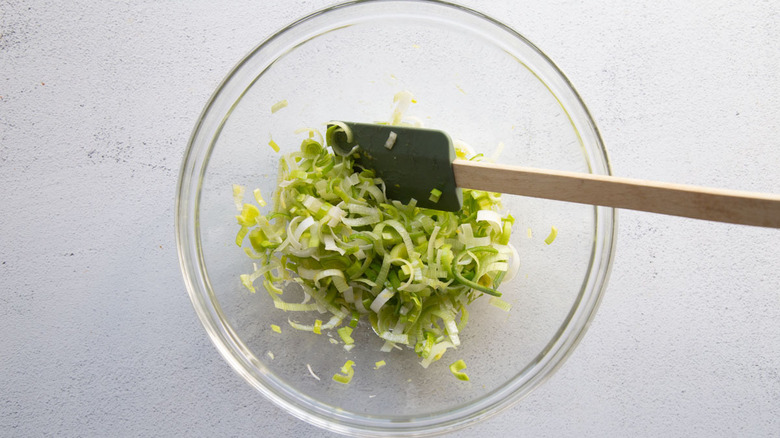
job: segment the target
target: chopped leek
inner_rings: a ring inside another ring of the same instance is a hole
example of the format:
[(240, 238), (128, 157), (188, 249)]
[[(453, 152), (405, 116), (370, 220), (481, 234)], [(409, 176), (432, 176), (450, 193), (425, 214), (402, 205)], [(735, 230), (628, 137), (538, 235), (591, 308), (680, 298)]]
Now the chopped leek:
[(337, 331), (339, 335), (344, 343), (349, 345), (354, 343), (354, 339), (351, 336), (353, 330), (350, 326), (346, 326), (339, 328)]
[(432, 202), (436, 203), (439, 201), (440, 197), (442, 194), (441, 190), (435, 188), (430, 191), (430, 195), (429, 200)]
[(274, 151), (275, 152), (279, 152), (280, 148), (278, 144), (272, 139), (274, 138), (269, 138), (269, 142), (268, 144)]
[(288, 102), (286, 99), (278, 102), (272, 105), (271, 110), (271, 114), (275, 113), (281, 109), (284, 108), (288, 106)]
[(318, 319), (314, 321), (316, 322), (315, 323), (313, 328), (313, 332), (316, 334), (321, 334), (322, 321)]
[(556, 239), (558, 230), (557, 229), (555, 226), (551, 227), (551, 231), (547, 238), (545, 238), (544, 242), (548, 245), (550, 245)]
[(397, 134), (393, 131), (391, 131), (386, 141), (384, 147), (391, 151), (393, 147), (397, 138)]
[(233, 195), (234, 201), (237, 211), (241, 211), (243, 207), (243, 198), (245, 190), (245, 187), (237, 184), (233, 184), (232, 189), (233, 187)]
[(274, 332), (279, 333), (281, 333), (281, 329), (280, 326), (273, 324), (271, 324), (271, 328)]
[(267, 205), (266, 201), (262, 197), (260, 189), (258, 188), (253, 191), (253, 194), (255, 199), (259, 206), (263, 207)]
[(310, 364), (308, 364), (306, 365), (309, 372), (316, 380), (321, 380), (313, 371)]
[(511, 311), (511, 304), (497, 297), (491, 297), (489, 301), (489, 303), (495, 307), (496, 307), (507, 312)]
[[(331, 149), (322, 143), (323, 135), (307, 127), (307, 134), (298, 151), (280, 156), (277, 188), (269, 201), (270, 211), (261, 212), (256, 206), (243, 203), (243, 188), (234, 185), (239, 230), (235, 241), (256, 263), (254, 272), (239, 276), (245, 287), (254, 292), (254, 280), (260, 281), (278, 310), (303, 313), (315, 311), (326, 317), (321, 320), (310, 316), (309, 323), (287, 320), (293, 328), (320, 334), (325, 330), (336, 329), (347, 350), (354, 346), (352, 332), (362, 318), (384, 342), (382, 352), (405, 346), (416, 351), (424, 368), (461, 344), (459, 333), (464, 330), (468, 317), (467, 306), (485, 294), (499, 297), (498, 286), (513, 277), (519, 268), (518, 252), (509, 241), (514, 218), (502, 212), (500, 194), (463, 189), (463, 208), (455, 213), (417, 207), (415, 201), (405, 204), (385, 198), (385, 183), (371, 171), (355, 165), (354, 157), (334, 155)], [(401, 123), (403, 112), (412, 102), (409, 92), (396, 95), (397, 107), (392, 116), (392, 125)], [(333, 380), (348, 384), (353, 372), (349, 361)], [(288, 285), (303, 291), (306, 300), (297, 303), (287, 299)], [(458, 157), (477, 159), (466, 145), (457, 145)], [(260, 191), (253, 192), (257, 206), (266, 207)], [(441, 190), (432, 189), (431, 198), (441, 197)], [(491, 303), (507, 310), (500, 300)], [(269, 145), (277, 151), (278, 147), (272, 139)], [(387, 138), (391, 146), (395, 139)]]
[(396, 107), (393, 112), (391, 118), (391, 125), (400, 125), (402, 122), (403, 116), (406, 111), (414, 100), (411, 92), (405, 90), (400, 92), (399, 92), (394, 95), (393, 102), (396, 103)]
[(503, 151), (505, 147), (505, 145), (503, 142), (499, 142), (496, 148), (489, 158), (488, 159), (489, 162), (497, 162), (499, 157)]
[(384, 360), (380, 360), (380, 361), (375, 362), (375, 366), (374, 369), (378, 369), (386, 365), (386, 363)]
[(461, 371), (467, 367), (465, 363), (461, 358), (459, 360), (450, 365), (449, 368), (451, 372), (454, 376), (460, 380), (465, 381), (469, 381), (469, 376), (465, 373)]
[(349, 384), (351, 380), (354, 375), (354, 371), (351, 367), (355, 364), (353, 360), (348, 360), (345, 364), (340, 370), (341, 374), (334, 374), (332, 379), (337, 382), (345, 384)]

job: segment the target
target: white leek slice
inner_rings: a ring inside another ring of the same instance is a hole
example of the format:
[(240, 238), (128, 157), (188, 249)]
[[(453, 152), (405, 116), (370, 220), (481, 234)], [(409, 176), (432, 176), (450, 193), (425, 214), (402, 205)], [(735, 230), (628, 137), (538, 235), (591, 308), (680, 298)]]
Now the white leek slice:
[(343, 295), (346, 302), (349, 303), (354, 303), (355, 301), (355, 296), (353, 287), (349, 286), (351, 287), (349, 287), (343, 291)]
[(302, 127), (304, 128), (299, 128), (292, 132), (295, 134), (305, 133), (304, 132), (308, 133), (309, 138), (315, 138), (320, 145), (324, 144), (324, 138), (321, 132), (314, 128), (306, 127)]
[(388, 138), (385, 143), (384, 147), (388, 149), (388, 150), (392, 150), (393, 147), (397, 138), (397, 134), (393, 131), (391, 131), (388, 136)]
[(259, 188), (258, 188), (253, 191), (253, 193), (254, 197), (257, 203), (262, 207), (266, 206), (267, 204), (265, 200), (263, 198), (261, 192)]
[(405, 113), (408, 109), (413, 99), (413, 94), (406, 90), (396, 93), (393, 100), (396, 105), (391, 117), (390, 125), (399, 125), (401, 122)]
[(384, 289), (379, 293), (370, 306), (370, 308), (373, 312), (378, 313), (379, 311), (386, 303), (389, 300), (395, 295), (395, 291), (391, 289)]
[(335, 227), (346, 217), (347, 213), (337, 206), (332, 206), (328, 211), (326, 215), (329, 219), (328, 226), (332, 228)]
[(347, 143), (351, 143), (353, 140), (353, 134), (351, 129), (348, 125), (343, 122), (339, 121), (331, 121), (327, 123), (329, 124), (336, 125), (340, 127), (344, 132), (346, 136), (346, 139)]
[(271, 108), (271, 112), (272, 114), (288, 106), (288, 102), (286, 99), (279, 101), (272, 105)]
[(351, 336), (353, 329), (347, 326), (338, 329), (337, 332), (342, 340), (345, 344), (354, 344), (354, 340)]
[(335, 242), (335, 238), (331, 235), (323, 235), (322, 239), (325, 245), (325, 249), (328, 250), (337, 252), (341, 255), (345, 255), (345, 250), (342, 249), (337, 246)]
[(380, 221), (380, 215), (374, 216), (365, 216), (357, 218), (344, 218), (341, 220), (344, 224), (349, 226), (353, 228), (370, 225), (374, 225)]
[(503, 142), (499, 142), (496, 148), (487, 160), (487, 161), (492, 162), (496, 162), (503, 151), (505, 147), (505, 145)]
[(497, 212), (490, 210), (479, 210), (477, 213), (477, 222), (483, 221), (488, 222), (495, 233), (500, 233), (502, 229), (502, 223), (501, 216)]
[(321, 380), (320, 377), (319, 377), (314, 373), (310, 364), (306, 364), (308, 370), (311, 375), (317, 380)]
[(243, 199), (245, 191), (245, 187), (234, 183), (232, 187), (233, 191), (233, 197), (237, 212), (241, 212), (243, 208)]
[(386, 331), (379, 334), (380, 337), (386, 340), (391, 342), (396, 343), (408, 344), (409, 338), (407, 334), (397, 334), (387, 331)]
[(453, 344), (447, 341), (443, 341), (434, 345), (431, 350), (429, 355), (421, 361), (422, 368), (427, 368), (432, 362), (437, 360), (441, 358), (441, 357), (448, 348), (454, 348)]
[(286, 311), (310, 311), (317, 310), (317, 303), (300, 304), (302, 303), (289, 303), (279, 300), (274, 300), (274, 304), (275, 308), (280, 309)]
[(356, 214), (364, 216), (379, 216), (381, 213), (379, 209), (375, 207), (372, 207), (365, 205), (353, 203), (347, 203), (346, 206), (349, 213)]
[(460, 225), (459, 230), (458, 228), (459, 233), (457, 237), (459, 242), (463, 244), (467, 248), (486, 246), (490, 245), (492, 239), (488, 236), (482, 237), (475, 237), (473, 234), (473, 230), (470, 224), (467, 223)]
[(427, 260), (429, 264), (433, 262), (434, 258), (434, 254), (436, 239), (441, 228), (440, 226), (436, 225), (431, 233), (428, 244), (427, 251)]
[(497, 297), (490, 297), (489, 302), (492, 305), (508, 313), (511, 309), (511, 304)]

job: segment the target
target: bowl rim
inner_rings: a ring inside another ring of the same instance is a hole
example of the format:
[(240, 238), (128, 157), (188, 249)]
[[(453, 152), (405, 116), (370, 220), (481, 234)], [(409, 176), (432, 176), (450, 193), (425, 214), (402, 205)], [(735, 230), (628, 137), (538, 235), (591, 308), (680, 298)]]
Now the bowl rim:
[[(337, 416), (332, 410), (302, 407), (288, 399), (299, 399), (303, 394), (288, 390), (282, 385), (265, 385), (254, 377), (246, 367), (255, 365), (251, 360), (252, 354), (225, 320), (220, 305), (213, 297), (203, 258), (198, 217), (202, 179), (219, 132), (240, 98), (227, 111), (220, 121), (203, 155), (199, 155), (204, 149), (195, 147), (206, 127), (207, 116), (216, 108), (226, 87), (244, 65), (265, 47), (299, 26), (338, 10), (367, 4), (388, 3), (428, 4), (452, 9), (486, 21), (534, 51), (557, 76), (588, 123), (606, 174), (612, 173), (609, 157), (598, 129), (588, 109), (573, 86), (557, 65), (534, 44), (518, 32), (492, 17), (464, 6), (441, 0), (353, 0), (325, 7), (296, 20), (276, 31), (246, 54), (221, 81), (202, 110), (190, 136), (182, 161), (178, 177), (174, 228), (180, 267), (191, 302), (212, 343), (236, 373), (274, 403), (296, 417), (321, 428), (349, 435), (363, 435), (386, 436), (402, 434), (420, 436), (433, 435), (462, 428), (495, 415), (513, 406), (554, 374), (563, 364), (583, 337), (592, 321), (603, 297), (613, 264), (617, 233), (617, 210), (606, 207), (594, 207), (594, 242), (587, 273), (577, 298), (563, 324), (537, 358), (541, 366), (531, 379), (516, 388), (498, 388), (489, 403), (485, 401), (486, 395), (446, 414), (435, 412), (408, 422), (386, 421), (377, 424), (375, 416), (359, 416), (370, 420), (356, 422), (354, 417)], [(592, 281), (592, 291), (582, 303), (586, 285)], [(599, 271), (593, 272), (594, 263), (598, 263)], [(559, 344), (565, 331), (570, 334)], [(561, 103), (571, 122), (571, 116)], [(192, 181), (198, 181), (194, 191)], [(520, 374), (529, 369), (530, 363)]]

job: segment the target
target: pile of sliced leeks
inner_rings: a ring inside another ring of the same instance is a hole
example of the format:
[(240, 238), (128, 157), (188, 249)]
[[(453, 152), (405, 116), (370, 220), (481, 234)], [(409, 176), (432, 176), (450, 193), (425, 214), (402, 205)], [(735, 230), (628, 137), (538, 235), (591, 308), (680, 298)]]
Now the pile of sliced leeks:
[[(298, 151), (280, 156), (277, 188), (270, 211), (262, 214), (259, 208), (267, 206), (258, 189), (253, 192), (257, 205), (244, 202), (244, 187), (234, 185), (234, 195), (239, 213), (236, 217), (240, 228), (235, 242), (255, 261), (253, 273), (240, 275), (242, 283), (253, 293), (258, 281), (269, 294), (276, 308), (299, 314), (287, 320), (293, 328), (320, 334), (324, 330), (336, 329), (348, 350), (355, 346), (350, 334), (360, 320), (367, 321), (376, 334), (385, 341), (382, 352), (403, 346), (414, 349), (424, 367), (441, 358), (446, 350), (460, 346), (459, 334), (468, 322), (468, 305), (485, 294), (490, 295), (491, 304), (508, 311), (508, 303), (500, 299), (499, 284), (511, 280), (519, 268), (519, 254), (509, 241), (514, 218), (502, 212), (500, 194), (471, 190), (463, 190), (463, 209), (454, 213), (416, 207), (414, 200), (407, 204), (385, 198), (385, 183), (370, 170), (359, 168), (351, 158), (334, 155), (317, 130), (308, 130), (309, 134), (302, 142)], [(291, 284), (299, 284), (305, 294), (303, 302), (287, 302), (284, 291)], [(390, 123), (402, 123), (400, 114), (409, 104), (410, 95), (402, 95)], [(468, 159), (480, 159), (465, 148), (456, 146), (458, 157)]]

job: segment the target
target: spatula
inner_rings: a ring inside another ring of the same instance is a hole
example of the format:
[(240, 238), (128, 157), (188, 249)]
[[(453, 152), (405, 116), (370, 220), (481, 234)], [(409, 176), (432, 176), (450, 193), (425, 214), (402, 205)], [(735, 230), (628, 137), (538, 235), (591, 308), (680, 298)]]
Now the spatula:
[(386, 182), (386, 197), (407, 203), (414, 197), (419, 207), (450, 211), (460, 210), (462, 203), (462, 188), (472, 189), (665, 214), (728, 223), (780, 228), (780, 195), (729, 190), (641, 180), (602, 175), (530, 168), (457, 159), (450, 135), (438, 130), (400, 126), (334, 121), (329, 124), (325, 139), (337, 155), (353, 155), (359, 165), (373, 170)]

